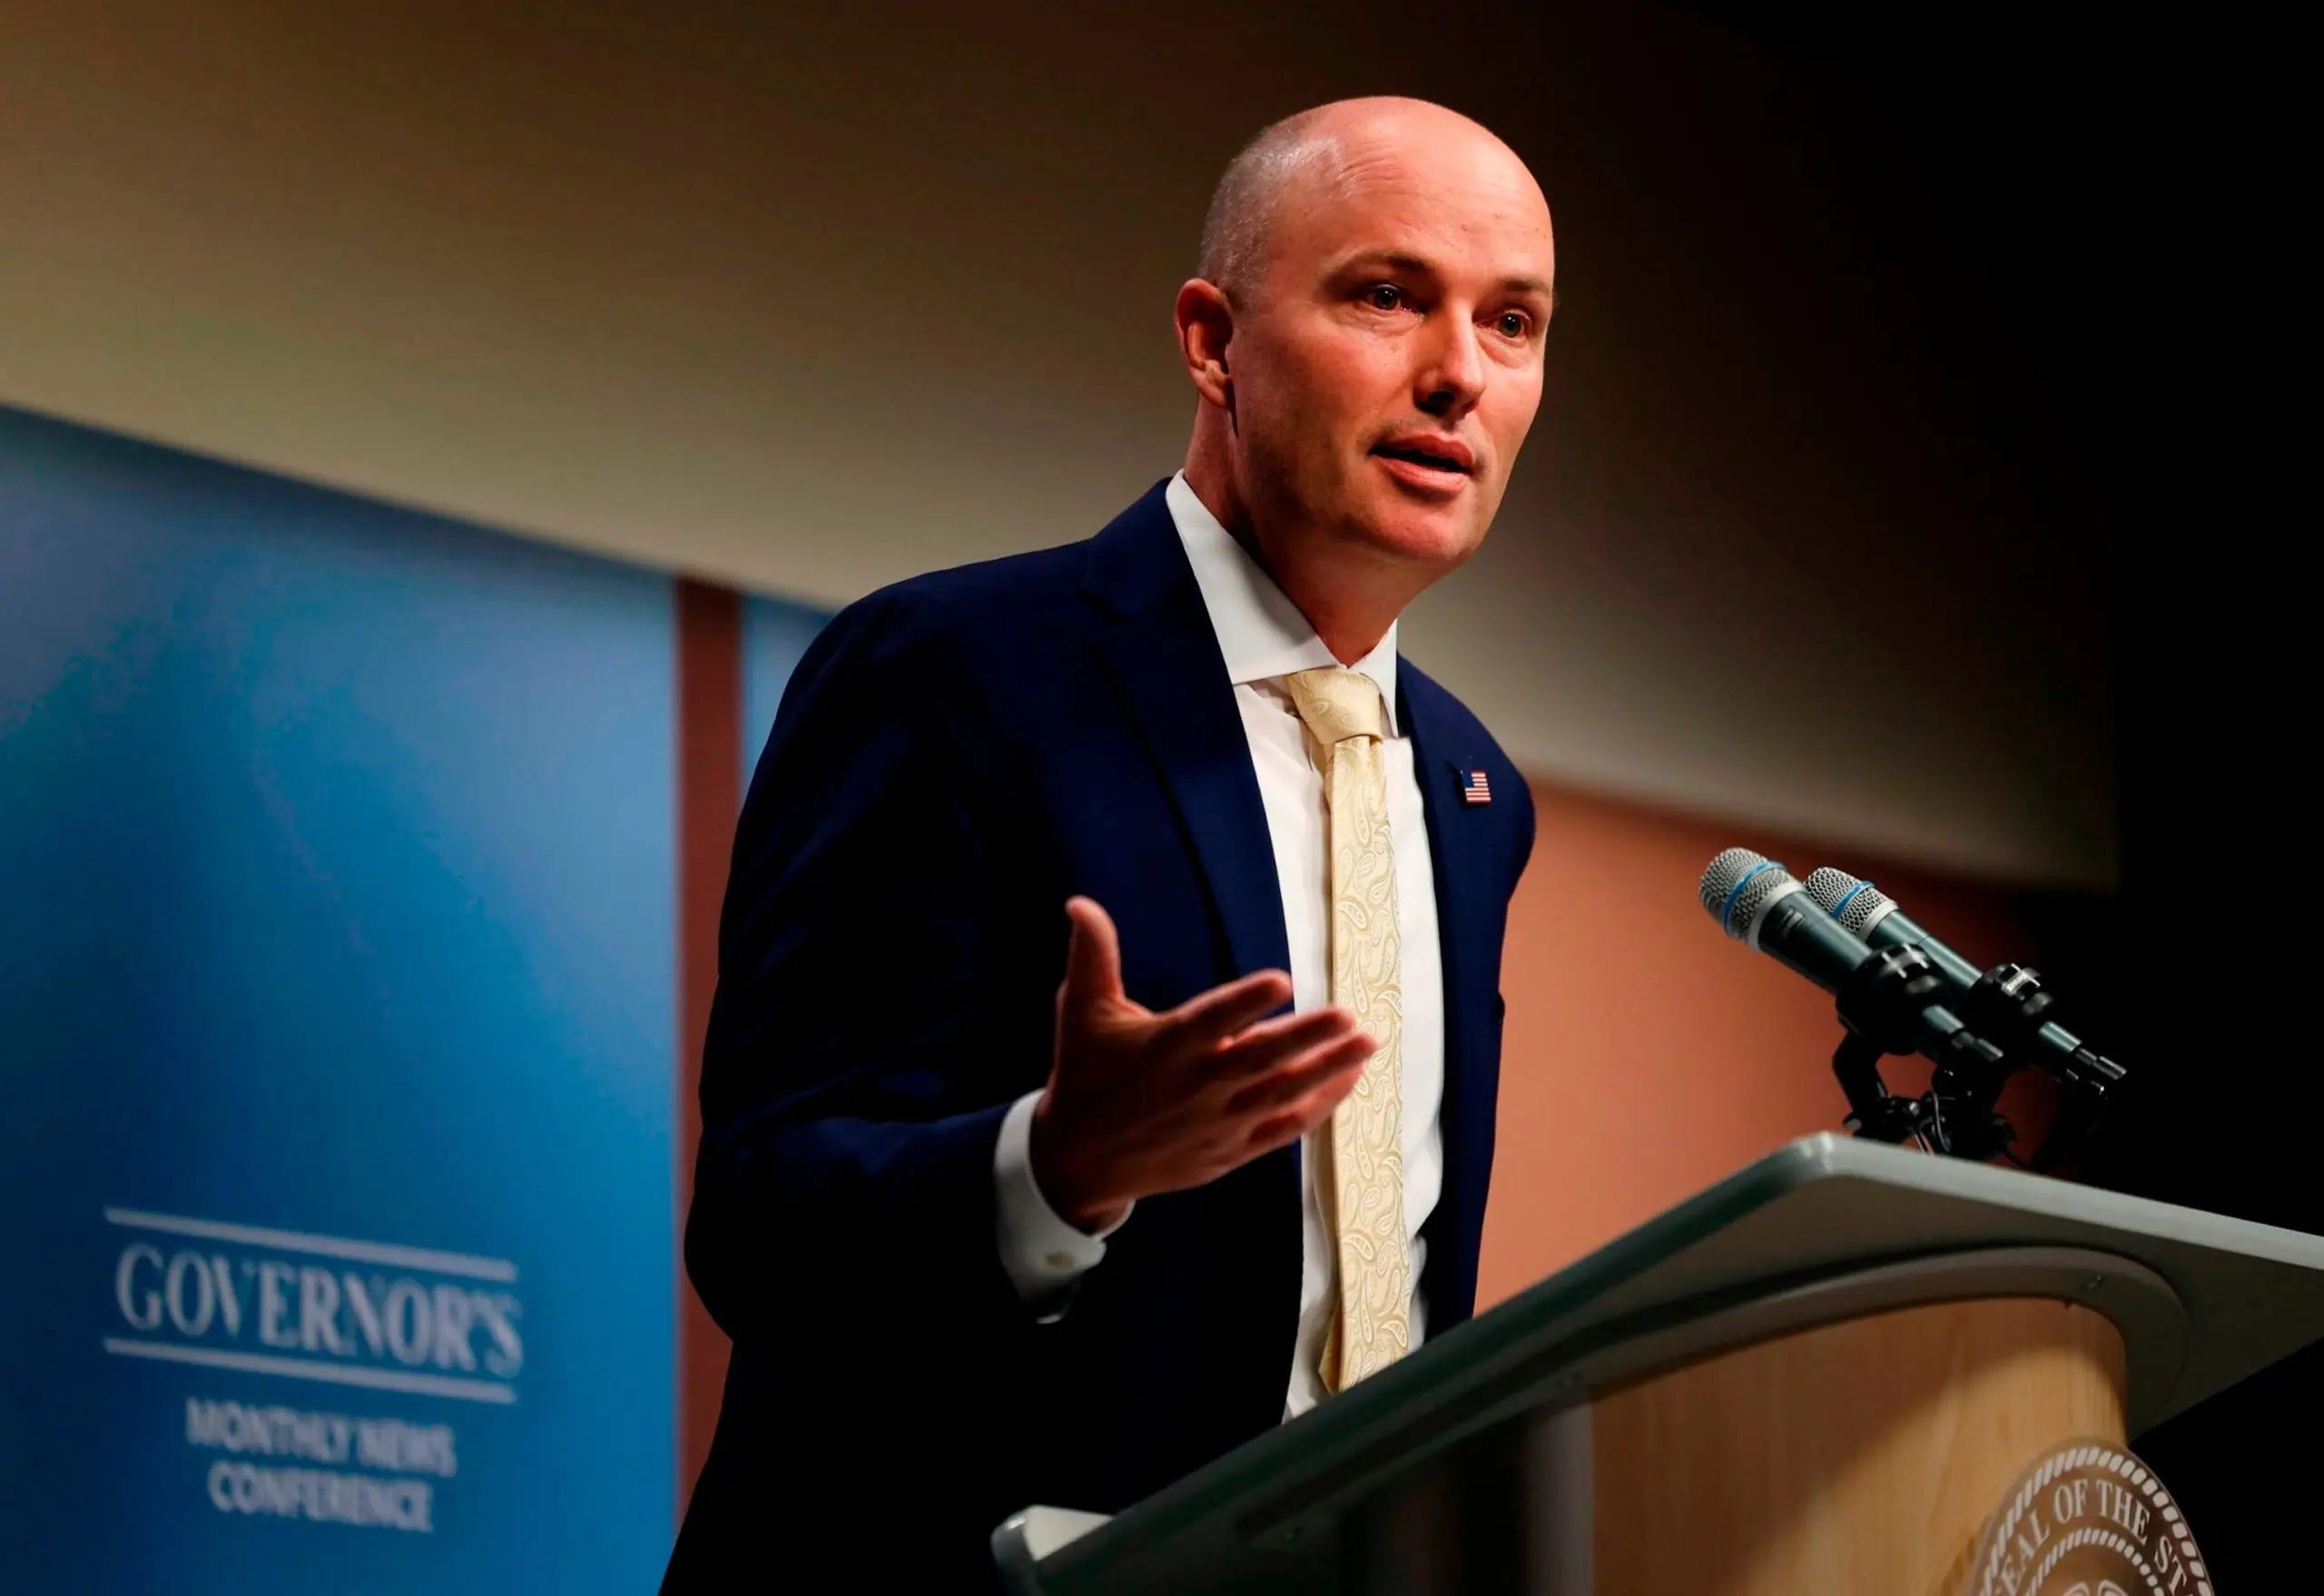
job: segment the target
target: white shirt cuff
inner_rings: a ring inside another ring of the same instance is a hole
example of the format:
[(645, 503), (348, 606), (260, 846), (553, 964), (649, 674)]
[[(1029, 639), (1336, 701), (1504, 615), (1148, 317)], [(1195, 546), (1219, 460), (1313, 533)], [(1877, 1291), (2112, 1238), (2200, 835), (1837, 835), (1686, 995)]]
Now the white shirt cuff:
[(1029, 1145), (1033, 1114), (1041, 1094), (1036, 1090), (1016, 1100), (1004, 1118), (995, 1145), (996, 1236), (1000, 1258), (1023, 1302), (1034, 1307), (1057, 1303), (1059, 1311), (1043, 1315), (1047, 1320), (1062, 1316), (1062, 1296), (1078, 1279), (1102, 1260), (1106, 1251), (1105, 1238), (1119, 1227), (1120, 1221), (1092, 1236), (1059, 1217), (1040, 1190), (1031, 1167)]

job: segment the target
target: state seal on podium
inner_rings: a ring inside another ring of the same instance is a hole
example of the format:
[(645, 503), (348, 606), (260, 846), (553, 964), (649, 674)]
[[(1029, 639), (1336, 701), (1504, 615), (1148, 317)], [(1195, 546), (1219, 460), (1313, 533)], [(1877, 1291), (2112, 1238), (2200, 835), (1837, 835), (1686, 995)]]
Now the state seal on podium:
[(2086, 1437), (2060, 1443), (2035, 1458), (2006, 1490), (1974, 1548), (1961, 1596), (2213, 1596), (2213, 1588), (2183, 1513), (2151, 1468), (2121, 1446)]

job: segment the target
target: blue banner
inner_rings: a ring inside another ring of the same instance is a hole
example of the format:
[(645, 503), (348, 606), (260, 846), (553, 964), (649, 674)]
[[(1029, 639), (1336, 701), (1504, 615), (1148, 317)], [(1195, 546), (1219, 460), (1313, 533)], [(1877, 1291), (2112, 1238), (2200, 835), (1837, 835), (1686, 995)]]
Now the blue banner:
[(800, 659), (831, 616), (831, 613), (801, 603), (752, 595), (743, 600), (743, 775), (745, 789), (771, 732), (790, 678)]
[(672, 1536), (674, 1507), (674, 620), (670, 584), (655, 576), (15, 412), (0, 409), (0, 1585), (29, 1591), (615, 1592), (652, 1589)]

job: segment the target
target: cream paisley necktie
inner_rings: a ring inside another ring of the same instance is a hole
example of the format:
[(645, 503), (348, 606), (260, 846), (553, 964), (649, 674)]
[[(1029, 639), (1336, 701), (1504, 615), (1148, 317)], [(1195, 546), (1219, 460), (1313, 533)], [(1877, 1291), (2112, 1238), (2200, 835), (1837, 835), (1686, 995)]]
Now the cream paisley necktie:
[(1296, 672), (1286, 678), (1324, 784), (1330, 860), (1330, 999), (1356, 1016), (1360, 1028), (1378, 1042), (1354, 1091), (1333, 1113), (1328, 1138), (1318, 1138), (1317, 1194), (1337, 1254), (1338, 1303), (1323, 1348), (1320, 1374), (1326, 1390), (1337, 1391), (1384, 1367), (1409, 1349), (1410, 1280), (1403, 1189), (1401, 1106), (1402, 1005), (1399, 910), (1387, 812), (1383, 744), (1388, 731), (1381, 689), (1364, 675), (1334, 667)]

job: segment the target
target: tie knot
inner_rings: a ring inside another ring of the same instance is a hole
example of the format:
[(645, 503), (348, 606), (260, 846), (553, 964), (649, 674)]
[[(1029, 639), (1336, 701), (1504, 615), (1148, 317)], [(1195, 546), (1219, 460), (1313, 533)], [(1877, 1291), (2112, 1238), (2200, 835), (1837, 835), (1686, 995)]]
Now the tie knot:
[(1372, 679), (1354, 671), (1336, 666), (1298, 671), (1286, 677), (1297, 712), (1316, 744), (1324, 749), (1354, 737), (1369, 737), (1384, 741), (1389, 734), (1382, 690)]

